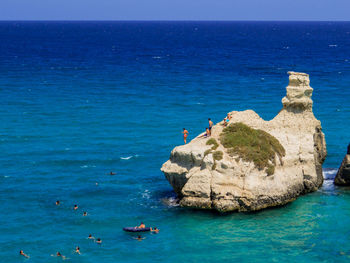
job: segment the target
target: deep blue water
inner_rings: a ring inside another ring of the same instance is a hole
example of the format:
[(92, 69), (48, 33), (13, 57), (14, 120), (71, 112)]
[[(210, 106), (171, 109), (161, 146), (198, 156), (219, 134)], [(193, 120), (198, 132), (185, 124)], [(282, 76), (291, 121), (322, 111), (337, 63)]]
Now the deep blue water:
[[(0, 236), (0, 262), (56, 262), (61, 260), (50, 256), (59, 251), (73, 262), (303, 262), (346, 262), (350, 260), (350, 189), (334, 187), (331, 180), (344, 155), (349, 141), (350, 111), (350, 23), (320, 22), (90, 22), (0, 22)], [(168, 158), (173, 147), (182, 143), (181, 129), (186, 126), (192, 138), (206, 128), (208, 116), (219, 122), (228, 111), (252, 109), (265, 119), (272, 119), (281, 108), (290, 70), (309, 73), (314, 91), (314, 114), (321, 120), (327, 143), (328, 156), (324, 165), (326, 178), (324, 186), (317, 192), (304, 196), (284, 207), (253, 213), (235, 213), (226, 215), (180, 208), (168, 203), (175, 198), (172, 189), (159, 169)], [(135, 241), (131, 235), (121, 231), (122, 227), (138, 225), (141, 221), (161, 229), (158, 235), (147, 234), (142, 242)], [(101, 246), (85, 238), (91, 234), (104, 240)], [(27, 260), (17, 255), (21, 248), (32, 257)], [(82, 255), (74, 254), (75, 246), (80, 246)], [(61, 206), (55, 207), (55, 200), (61, 200)], [(77, 211), (71, 210), (74, 204), (80, 205)], [(111, 171), (117, 172), (114, 176), (107, 175)], [(82, 216), (83, 211), (89, 212), (87, 217)]]

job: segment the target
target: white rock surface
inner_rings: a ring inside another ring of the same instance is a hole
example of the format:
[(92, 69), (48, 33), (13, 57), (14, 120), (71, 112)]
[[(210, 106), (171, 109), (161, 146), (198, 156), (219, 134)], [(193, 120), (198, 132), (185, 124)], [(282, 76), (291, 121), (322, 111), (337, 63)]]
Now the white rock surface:
[(347, 153), (344, 158), (339, 168), (335, 178), (334, 182), (336, 185), (345, 186), (349, 186), (350, 184), (350, 142), (347, 149)]
[(312, 102), (311, 98), (313, 89), (309, 85), (309, 76), (304, 73), (289, 72), (289, 86), (287, 86), (287, 95), (282, 100), (283, 108), (277, 116), (270, 121), (263, 120), (252, 109), (241, 112), (233, 111), (230, 123), (241, 122), (253, 128), (264, 130), (279, 140), (287, 153), (280, 161), (278, 157), (274, 174), (268, 176), (265, 171), (257, 169), (253, 163), (244, 161), (237, 156), (230, 156), (220, 142), (219, 138), (223, 128), (223, 122), (216, 124), (212, 129), (212, 138), (216, 139), (219, 144), (218, 150), (224, 153), (222, 160), (216, 162), (216, 168), (212, 169), (214, 162), (212, 154), (204, 155), (204, 152), (212, 147), (206, 144), (208, 138), (198, 137), (187, 144), (174, 148), (168, 161), (164, 163), (161, 169), (179, 197), (181, 206), (210, 209), (215, 209), (221, 212), (232, 211), (251, 211), (285, 204), (296, 199), (300, 195), (317, 190), (323, 184), (322, 165), (327, 153), (325, 139), (321, 126), (320, 121), (316, 119), (312, 111)]

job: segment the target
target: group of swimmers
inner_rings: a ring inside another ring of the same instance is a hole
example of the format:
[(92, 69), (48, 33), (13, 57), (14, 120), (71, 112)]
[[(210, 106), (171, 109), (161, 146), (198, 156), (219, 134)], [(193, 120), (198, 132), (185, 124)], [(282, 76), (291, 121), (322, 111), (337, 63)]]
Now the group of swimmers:
[[(73, 207), (73, 210), (78, 210), (78, 208), (79, 208), (77, 204), (76, 203)], [(58, 199), (55, 204), (57, 205), (55, 206), (59, 206), (60, 205), (60, 201)], [(83, 216), (87, 216), (88, 215), (86, 211), (84, 211), (83, 214)]]
[[(159, 229), (157, 227), (151, 228), (153, 227), (150, 227), (150, 231), (156, 234), (159, 233)], [(143, 229), (147, 227), (145, 225), (142, 221), (140, 225), (135, 227), (137, 229)]]
[[(155, 234), (159, 233), (159, 229), (156, 227), (152, 228), (151, 226), (150, 228), (150, 232)], [(139, 235), (136, 237), (132, 237), (136, 240), (141, 241), (144, 239), (146, 239), (146, 237), (141, 237), (143, 236)], [(145, 224), (141, 222), (141, 224), (140, 225), (135, 227), (137, 229), (141, 229), (146, 228)]]
[[(98, 244), (102, 244), (102, 242), (101, 238), (97, 238), (97, 239), (90, 234), (88, 234), (90, 235), (86, 238), (92, 240)], [(63, 258), (61, 259), (64, 260), (68, 259), (67, 257), (63, 255), (59, 252), (55, 252), (57, 253), (53, 255), (53, 254), (50, 256), (57, 257)], [(159, 233), (159, 229), (156, 227), (152, 228), (151, 226), (149, 231), (155, 234)], [(19, 254), (24, 257), (26, 258), (30, 258), (30, 256), (23, 252), (25, 251), (21, 250), (20, 250)], [(145, 224), (142, 221), (140, 225), (135, 227), (136, 228), (141, 229), (146, 228)], [(140, 235), (137, 236), (139, 237), (133, 238), (139, 241), (141, 241), (146, 238)], [(79, 245), (75, 249), (75, 253), (80, 255), (81, 254)], [(78, 210), (78, 206), (76, 203), (73, 207), (73, 210)], [(58, 199), (55, 204), (58, 206), (60, 205), (60, 201)], [(83, 211), (83, 216), (87, 216), (87, 212)]]

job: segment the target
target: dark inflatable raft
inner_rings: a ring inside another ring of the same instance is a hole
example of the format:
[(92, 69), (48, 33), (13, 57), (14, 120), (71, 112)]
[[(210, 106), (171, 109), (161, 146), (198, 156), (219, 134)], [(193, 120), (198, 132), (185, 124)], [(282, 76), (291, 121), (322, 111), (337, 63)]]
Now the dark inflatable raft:
[(146, 232), (150, 231), (150, 227), (142, 228), (130, 227), (126, 227), (122, 229), (125, 231), (130, 232)]

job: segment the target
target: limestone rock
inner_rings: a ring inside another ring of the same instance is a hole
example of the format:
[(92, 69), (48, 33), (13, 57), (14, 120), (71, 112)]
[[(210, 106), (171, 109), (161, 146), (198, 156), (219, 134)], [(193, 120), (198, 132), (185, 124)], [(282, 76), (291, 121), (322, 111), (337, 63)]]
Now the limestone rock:
[(181, 206), (209, 209), (215, 209), (221, 212), (232, 211), (251, 211), (285, 204), (296, 199), (300, 195), (317, 190), (323, 183), (322, 164), (327, 154), (325, 138), (322, 130), (320, 121), (316, 119), (312, 111), (312, 102), (311, 97), (313, 90), (309, 85), (309, 76), (304, 73), (289, 72), (289, 84), (287, 88), (287, 95), (282, 100), (283, 108), (275, 118), (269, 121), (262, 120), (252, 109), (241, 112), (234, 111), (230, 113), (232, 117), (229, 124), (241, 122), (255, 129), (263, 130), (276, 138), (284, 148), (286, 153), (282, 159), (276, 162), (274, 174), (268, 176), (264, 170), (256, 168), (253, 162), (244, 161), (240, 156), (231, 156), (220, 142), (220, 135), (223, 129), (223, 121), (215, 125), (212, 129), (212, 136), (219, 144), (217, 150), (223, 152), (223, 158), (215, 161), (212, 153), (208, 153), (212, 146), (206, 144), (209, 138), (197, 137), (187, 144), (174, 148), (168, 161), (164, 163), (161, 169), (179, 197)]
[(336, 175), (334, 182), (334, 184), (338, 185), (342, 185), (346, 186), (350, 185), (350, 145), (349, 143), (347, 153), (344, 158)]

